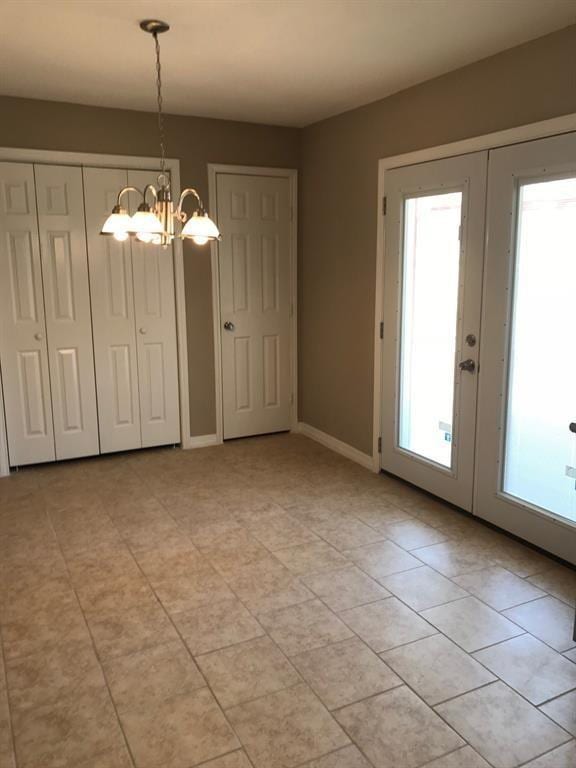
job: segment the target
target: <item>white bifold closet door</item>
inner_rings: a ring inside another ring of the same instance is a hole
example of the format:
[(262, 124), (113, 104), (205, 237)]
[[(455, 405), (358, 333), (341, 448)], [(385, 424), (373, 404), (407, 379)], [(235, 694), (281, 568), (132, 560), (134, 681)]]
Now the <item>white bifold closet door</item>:
[[(180, 442), (173, 266), (172, 250), (139, 243), (132, 239), (121, 242), (99, 234), (103, 222), (115, 203), (118, 190), (129, 184), (142, 188), (146, 183), (155, 181), (155, 173), (110, 169), (85, 168), (84, 175), (87, 235), (93, 317), (93, 330), (101, 453)], [(133, 194), (131, 202), (134, 210), (139, 201)]]
[(57, 460), (97, 454), (99, 450), (97, 405), (96, 400), (84, 210), (82, 175), (79, 167), (35, 165), (36, 193), (44, 294), (44, 302), (48, 348), (54, 434)]
[[(131, 242), (135, 316), (142, 447), (180, 442), (179, 416), (178, 364), (176, 340), (174, 274), (173, 252), (171, 247), (164, 249), (160, 246), (142, 243), (135, 238)], [(157, 184), (157, 172), (130, 170), (128, 174), (128, 184), (142, 190), (148, 184)], [(134, 213), (141, 200), (135, 193), (129, 193), (130, 213)]]
[(17, 465), (55, 460), (55, 453), (42, 282), (42, 273), (37, 221), (33, 166), (15, 163), (0, 163), (0, 352), (10, 464)]

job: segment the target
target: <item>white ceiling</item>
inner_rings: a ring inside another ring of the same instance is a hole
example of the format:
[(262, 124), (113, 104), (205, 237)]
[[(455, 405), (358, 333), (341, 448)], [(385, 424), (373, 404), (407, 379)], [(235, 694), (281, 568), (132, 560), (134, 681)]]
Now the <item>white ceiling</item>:
[(0, 94), (144, 110), (155, 109), (153, 42), (138, 27), (139, 20), (156, 16), (169, 22), (173, 29), (161, 38), (166, 112), (295, 126), (302, 126), (378, 99), (451, 70), (576, 22), (576, 0), (0, 0)]

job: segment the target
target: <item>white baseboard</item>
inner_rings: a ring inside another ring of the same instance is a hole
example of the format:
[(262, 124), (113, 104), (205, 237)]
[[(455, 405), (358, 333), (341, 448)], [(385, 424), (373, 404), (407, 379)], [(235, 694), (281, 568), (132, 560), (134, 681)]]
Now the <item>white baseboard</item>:
[(216, 434), (206, 434), (208, 435), (192, 436), (188, 437), (182, 444), (183, 449), (191, 449), (207, 447), (216, 445), (220, 443)]
[(304, 422), (299, 422), (298, 427), (298, 431), (302, 434), (312, 439), (337, 453), (342, 455), (368, 469), (377, 473), (380, 469), (375, 465), (373, 457), (326, 433)]

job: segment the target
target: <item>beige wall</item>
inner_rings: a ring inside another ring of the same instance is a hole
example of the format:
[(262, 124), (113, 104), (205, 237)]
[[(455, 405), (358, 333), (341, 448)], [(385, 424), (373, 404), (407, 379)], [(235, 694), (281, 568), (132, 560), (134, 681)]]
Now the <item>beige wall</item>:
[[(158, 156), (156, 116), (152, 113), (99, 108), (52, 102), (0, 97), (0, 146), (142, 156)], [(235, 122), (169, 115), (166, 120), (168, 156), (181, 159), (181, 186), (195, 186), (208, 204), (207, 163), (293, 167), (299, 167), (299, 130)], [(211, 293), (210, 250), (185, 242), (184, 253), (190, 393), (191, 435), (211, 434), (215, 432), (214, 356)]]
[(466, 67), (383, 100), (310, 126), (303, 131), (301, 191), (301, 241), (299, 275), (299, 321), (300, 419), (370, 454), (372, 449), (373, 355), (377, 202), (377, 159), (576, 112), (576, 25), (553, 34)]

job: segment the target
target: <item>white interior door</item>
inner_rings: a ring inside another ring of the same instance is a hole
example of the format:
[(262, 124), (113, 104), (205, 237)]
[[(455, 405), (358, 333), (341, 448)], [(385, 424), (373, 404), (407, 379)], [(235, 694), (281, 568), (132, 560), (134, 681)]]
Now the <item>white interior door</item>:
[(219, 250), (222, 342), (223, 412), (224, 439), (280, 431), (290, 429), (292, 396), (291, 379), (291, 225), (290, 178), (219, 173), (217, 177), (217, 211), (218, 225), (223, 237)]
[(87, 256), (82, 177), (81, 169), (77, 167), (37, 165), (35, 169), (36, 191), (49, 359), (56, 458), (65, 459), (99, 453), (99, 446)]
[(101, 453), (139, 448), (142, 444), (140, 420), (140, 413), (131, 249), (129, 240), (120, 243), (112, 237), (100, 236), (100, 230), (105, 219), (114, 206), (119, 189), (127, 185), (127, 171), (114, 169), (84, 168), (84, 181), (87, 239), (92, 309), (93, 333)]
[(576, 133), (491, 151), (488, 193), (488, 234), (483, 316), (482, 374), (480, 387), (476, 514), (576, 564), (576, 431), (576, 373), (575, 337), (576, 329)]
[(472, 508), (478, 352), (479, 345), (487, 152), (468, 155), (397, 169), (386, 173), (387, 197), (384, 308), (382, 439), (381, 467), (467, 510)]
[(14, 163), (0, 163), (0, 355), (10, 462), (13, 466), (54, 460), (55, 456), (42, 281), (33, 167), (29, 165)]
[[(138, 369), (142, 447), (180, 442), (178, 370), (175, 303), (173, 249), (142, 243), (135, 238), (131, 240)], [(148, 182), (156, 184), (157, 173), (150, 171), (128, 171), (128, 184), (142, 190)], [(129, 193), (132, 214), (142, 200), (134, 193)]]

